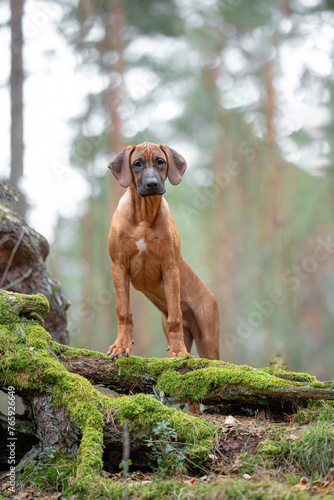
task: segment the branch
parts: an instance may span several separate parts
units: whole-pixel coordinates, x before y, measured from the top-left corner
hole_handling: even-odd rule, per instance
[[[152,393],[154,386],[158,387],[165,395],[208,405],[232,403],[237,404],[250,404],[264,406],[271,405],[283,407],[293,406],[305,399],[323,399],[334,400],[334,386],[318,382],[314,377],[306,374],[289,372],[281,370],[277,375],[269,373],[270,369],[257,369],[246,366],[238,366],[220,361],[212,361],[204,359],[196,359],[190,356],[182,359],[146,359],[135,357],[125,357],[113,363],[106,355],[94,352],[60,346],[54,343],[54,351],[60,361],[70,372],[78,374],[88,379],[94,384],[100,384],[119,393],[128,394],[141,393]]]

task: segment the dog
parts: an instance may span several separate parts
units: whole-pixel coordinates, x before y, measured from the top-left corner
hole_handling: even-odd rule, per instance
[[[128,146],[109,163],[108,167],[123,188],[129,188],[122,197],[112,218],[108,242],[109,253],[112,261],[112,272],[116,298],[116,309],[118,317],[118,333],[114,344],[110,346],[107,354],[112,359],[130,355],[133,343],[133,323],[129,297],[130,281],[134,288],[142,292],[161,312],[162,324],[167,340],[171,357],[180,357],[190,352],[194,340],[199,356],[211,359],[219,359],[219,314],[216,299],[207,287],[181,256],[180,240],[179,233],[167,202],[163,196],[167,177],[173,186],[179,184],[187,166],[185,159],[177,152],[164,144],[160,145],[145,142],[135,146]]]

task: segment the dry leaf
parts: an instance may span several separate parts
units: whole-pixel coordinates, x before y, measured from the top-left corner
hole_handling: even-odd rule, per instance
[[[141,481],[143,481],[147,476],[144,475],[141,471],[137,471],[135,475],[135,479]]]
[[[233,426],[237,424],[238,423],[236,419],[233,416],[229,415],[231,416],[227,416],[225,420],[224,425],[229,426]]]
[[[310,489],[310,484],[309,480],[305,477],[302,477],[300,480],[300,482],[298,484],[291,488],[293,490],[297,489],[300,491],[306,491]]]
[[[249,480],[252,479],[252,476],[248,475],[250,474],[245,473],[244,475],[243,473],[243,477],[245,480]]]
[[[313,486],[320,488],[325,488],[329,486],[330,484],[330,482],[329,481],[317,480],[313,482]]]
[[[194,486],[196,479],[197,478],[192,478],[192,479],[185,481],[184,484],[190,487]]]

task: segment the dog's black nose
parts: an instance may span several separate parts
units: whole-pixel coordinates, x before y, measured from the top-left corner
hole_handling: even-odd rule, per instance
[[[146,180],[145,185],[148,189],[156,189],[158,186],[159,185],[157,180],[155,178],[151,178]]]

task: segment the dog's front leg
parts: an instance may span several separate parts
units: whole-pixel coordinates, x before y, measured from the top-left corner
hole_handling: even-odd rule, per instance
[[[112,264],[112,272],[116,298],[116,309],[118,317],[118,334],[115,342],[109,349],[107,354],[113,359],[115,357],[121,357],[124,355],[128,356],[131,354],[133,334],[133,326],[132,313],[130,307],[129,291],[130,285],[130,278],[129,271],[123,263],[116,263],[118,262]]]
[[[180,303],[180,276],[178,268],[174,266],[171,267],[166,267],[163,271],[163,278],[164,290],[167,306],[167,320],[168,330],[167,334],[170,353],[170,357],[180,357],[188,353],[184,343],[182,320],[182,313]]]

